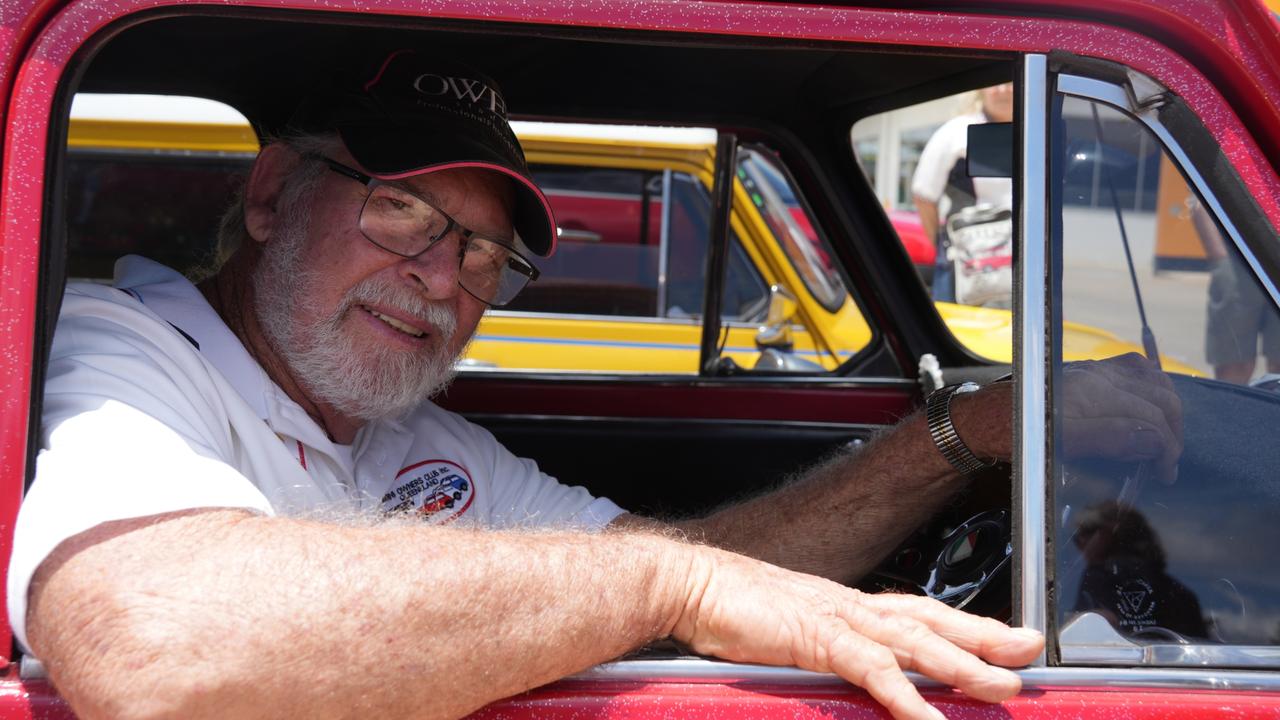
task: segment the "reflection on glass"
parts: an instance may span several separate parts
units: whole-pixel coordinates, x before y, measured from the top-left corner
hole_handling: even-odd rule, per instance
[[[1210,270],[1205,338],[1206,361],[1212,365],[1214,378],[1244,385],[1253,380],[1259,364],[1259,344],[1266,375],[1258,379],[1263,383],[1280,380],[1280,315],[1239,255],[1228,251],[1221,231],[1195,196],[1189,194],[1184,204],[1188,207],[1196,233],[1203,246]]]
[[[1061,200],[1059,287],[1065,337],[1081,325],[1096,328],[1097,353],[1119,358],[1080,366],[1055,358],[1054,436],[1055,440],[1054,542],[1058,628],[1083,612],[1097,612],[1133,643],[1228,643],[1238,645],[1280,645],[1280,574],[1273,555],[1280,546],[1280,449],[1280,393],[1267,385],[1265,373],[1274,369],[1267,333],[1280,315],[1243,258],[1203,211],[1156,140],[1134,119],[1108,107],[1066,98],[1057,127],[1064,130],[1051,187]],[[1160,367],[1127,352],[1158,347]],[[1170,241],[1178,221],[1193,244]]]
[[[1079,514],[1071,540],[1080,554],[1084,566],[1072,610],[1078,612],[1099,612],[1124,634],[1155,639],[1184,638],[1207,638],[1207,626],[1195,593],[1167,573],[1166,555],[1154,530],[1142,514],[1113,500],[1107,500],[1090,507]]]

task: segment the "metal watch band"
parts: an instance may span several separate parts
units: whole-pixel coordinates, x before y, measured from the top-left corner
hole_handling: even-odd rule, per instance
[[[930,394],[926,401],[926,415],[928,428],[933,442],[945,459],[962,475],[968,475],[995,464],[980,460],[968,447],[959,436],[953,424],[950,409],[951,400],[957,394],[976,391],[979,386],[972,381],[943,387]]]

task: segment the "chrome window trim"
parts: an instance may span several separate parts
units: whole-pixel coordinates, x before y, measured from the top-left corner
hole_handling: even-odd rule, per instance
[[[1022,125],[1019,206],[1020,267],[1018,271],[1022,291],[1015,300],[1015,327],[1020,328],[1019,354],[1015,359],[1014,377],[1018,385],[1021,426],[1014,479],[1020,489],[1018,516],[1021,583],[1015,591],[1020,593],[1021,625],[1042,632],[1047,631],[1045,526],[1047,517],[1048,465],[1046,422],[1050,389],[1047,384],[1048,336],[1046,279],[1049,236],[1047,222],[1048,65],[1046,55],[1028,54],[1022,64]],[[1042,668],[1048,661],[1044,651],[1031,664]]]
[[[677,317],[659,317],[628,315],[600,315],[581,313],[577,314],[540,311],[536,312],[491,309],[485,312],[485,317],[493,317],[513,319],[531,319],[620,322],[633,324],[642,323],[654,323],[697,327],[701,327],[701,316]],[[722,327],[750,329],[758,328],[759,324],[737,320],[731,320],[720,323]],[[803,324],[793,322],[791,325],[793,329],[803,332],[809,332]]]
[[[1245,259],[1257,280],[1263,285],[1275,305],[1280,308],[1280,291],[1262,267],[1256,256],[1250,249],[1202,175],[1192,163],[1186,153],[1160,120],[1158,114],[1159,103],[1142,104],[1142,99],[1135,97],[1123,87],[1112,83],[1082,76],[1063,74],[1058,77],[1057,90],[1061,93],[1110,105],[1139,121],[1155,135],[1189,181]],[[1131,71],[1130,77],[1150,87],[1154,82]]]
[[[1038,690],[1108,688],[1203,691],[1270,692],[1280,693],[1280,674],[1239,670],[1222,670],[1207,674],[1204,670],[1040,667],[1014,670],[1022,680],[1024,693]],[[623,660],[602,664],[566,679],[576,681],[614,681],[660,684],[673,683],[706,683],[710,684],[751,683],[817,687],[848,691],[852,685],[835,675],[788,668],[734,663],[699,657],[679,657],[667,659]],[[19,677],[27,681],[48,678],[44,666],[35,658],[24,656],[21,661]],[[913,672],[907,672],[907,677],[919,688],[943,688],[944,684]]]
[[[671,202],[673,172],[669,167],[662,171],[662,214],[660,219],[659,254],[659,263],[657,283],[657,316],[665,318],[667,314],[667,281],[669,270],[670,236],[670,221],[672,209]]]
[[[691,372],[687,374],[675,374],[623,373],[617,370],[599,371],[569,370],[518,370],[503,368],[459,367],[459,376],[480,375],[515,381],[556,383],[571,382],[621,382],[631,385],[647,384],[710,387],[736,387],[744,384],[785,387],[799,385],[821,386],[825,388],[901,388],[918,391],[919,385],[917,380],[905,378],[877,377],[851,377],[824,375],[743,375],[726,378],[700,376]]]
[[[1095,612],[1086,612],[1075,617],[1060,629],[1059,638],[1062,661],[1078,664],[1133,666],[1137,665],[1186,666],[1201,667],[1205,666],[1251,668],[1280,668],[1280,646],[1180,643],[1171,641],[1156,643],[1134,643],[1119,633],[1103,615]]]
[[[134,161],[141,157],[150,160],[172,160],[182,163],[188,163],[192,161],[214,161],[218,162],[241,161],[245,163],[244,171],[247,171],[257,156],[257,152],[249,152],[222,150],[178,150],[162,148],[103,147],[73,146],[69,145],[66,150],[67,158],[72,159],[103,159],[122,158]]]
[[[1061,643],[1061,656],[1063,663],[1105,666],[1110,665],[1125,666],[1144,665],[1178,667],[1214,667],[1275,668],[1280,667],[1280,647],[1272,646],[1155,644],[1151,645],[1133,645],[1129,647],[1077,645]]]
[[[1261,692],[1280,692],[1280,674],[1245,670],[1165,669],[1054,667],[1033,667],[1015,670],[1023,682],[1023,691],[1068,688],[1144,688],[1158,690],[1203,690]],[[667,659],[623,660],[600,665],[570,678],[576,680],[642,682],[647,683],[728,683],[739,682],[826,687],[836,689],[849,689],[850,684],[834,675],[787,668],[734,663],[698,657],[679,657]],[[908,676],[915,685],[922,687],[946,687],[942,683],[908,671]]]
[[[1022,680],[1024,693],[1038,690],[1108,688],[1203,691],[1270,692],[1280,693],[1280,674],[1239,670],[1215,670],[1211,675],[1203,670],[1159,669],[1039,667],[1014,670]],[[679,683],[706,683],[710,684],[751,683],[817,687],[835,690],[850,690],[853,686],[835,675],[788,668],[734,663],[699,657],[678,657],[665,659],[625,660],[602,664],[565,679],[576,681],[617,681],[653,684]],[[26,681],[48,678],[46,670],[39,660],[25,655],[21,660],[19,676]],[[906,672],[907,676],[918,688],[943,688],[944,684],[913,672]]]
[[[579,422],[586,423],[649,424],[665,427],[673,424],[723,427],[730,426],[765,428],[787,428],[813,430],[845,431],[856,434],[869,435],[882,431],[885,426],[862,423],[850,423],[798,420],[782,420],[694,417],[690,418],[666,416],[660,417],[644,417],[536,414],[531,415],[510,413],[466,413],[468,419],[482,423],[490,421],[549,422]]]
[[[1057,78],[1057,92],[1110,106],[1137,120],[1155,135],[1219,222],[1275,304],[1280,308],[1280,294],[1202,176],[1158,117],[1161,89],[1153,80],[1130,71],[1130,87],[1083,76],[1062,74]],[[1113,664],[1158,664],[1165,667],[1221,665],[1255,668],[1280,668],[1280,646],[1269,647],[1222,644],[1162,644],[1100,643],[1088,638],[1073,642],[1065,627],[1060,629],[1058,641],[1062,662],[1102,665]]]

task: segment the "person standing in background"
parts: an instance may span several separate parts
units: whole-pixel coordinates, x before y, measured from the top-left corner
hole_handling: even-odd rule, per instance
[[[1006,178],[970,178],[966,172],[967,129],[971,124],[993,122],[1011,122],[1013,115],[1013,83],[1004,83],[978,90],[979,107],[977,111],[955,117],[943,124],[926,143],[912,179],[912,194],[925,233],[934,243],[937,250],[932,290],[935,300],[951,302],[956,301],[954,269],[947,252],[949,246],[945,229],[945,218],[962,208],[984,203],[999,208],[1012,208],[1012,182]]]
[[[1186,201],[1197,234],[1204,248],[1210,270],[1205,347],[1206,359],[1212,364],[1215,379],[1240,384],[1249,384],[1257,370],[1260,338],[1267,376],[1280,374],[1280,315],[1238,255],[1229,251],[1218,227],[1196,196],[1189,196]]]

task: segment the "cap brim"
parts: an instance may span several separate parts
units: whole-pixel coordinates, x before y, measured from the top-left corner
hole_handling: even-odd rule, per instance
[[[545,258],[554,253],[557,233],[553,212],[545,196],[519,164],[492,148],[457,134],[435,128],[430,132],[384,124],[339,126],[338,131],[349,152],[371,175],[383,180],[395,180],[431,172],[468,167],[487,169],[509,177],[515,189],[515,204],[512,223],[524,245],[532,252]]]

